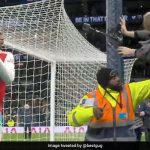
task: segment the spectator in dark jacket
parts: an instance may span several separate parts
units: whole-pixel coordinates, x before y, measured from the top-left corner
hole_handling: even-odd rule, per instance
[[[144,103],[142,111],[141,110],[140,115],[143,119],[143,121],[145,132],[145,137],[146,141],[150,142],[150,100],[148,100]]]
[[[139,104],[136,110],[135,117],[136,115],[136,121],[137,119],[139,123],[141,121],[142,122],[142,117],[141,119],[140,113],[142,112],[143,108],[143,103],[142,103],[140,104]],[[142,129],[142,123],[137,126],[137,128],[135,128],[136,138],[137,136],[137,141],[141,141]]]
[[[140,41],[142,41],[138,43],[142,44],[141,48],[136,50],[137,49],[132,49],[127,47],[121,46],[118,48],[118,53],[123,56],[127,57],[134,56],[138,58],[140,58],[144,56],[144,57],[148,58],[148,57],[150,54],[150,12],[148,12],[144,15],[143,24],[144,30],[132,31],[128,31],[126,27],[126,23],[124,18],[120,18],[121,31],[123,35],[129,37],[134,38]]]

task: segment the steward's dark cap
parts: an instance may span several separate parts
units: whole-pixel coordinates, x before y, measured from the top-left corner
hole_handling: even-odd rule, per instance
[[[101,68],[100,71],[99,69],[96,75],[98,83],[104,88],[106,88],[108,86],[109,82],[112,78],[112,77],[117,76],[118,76],[118,72],[117,71],[110,68],[103,68],[105,67]]]

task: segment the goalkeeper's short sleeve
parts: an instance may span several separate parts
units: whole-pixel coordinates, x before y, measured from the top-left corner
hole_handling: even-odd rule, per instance
[[[0,80],[4,81],[6,84],[9,84],[14,80],[15,76],[15,72],[14,59],[13,54],[9,52],[5,52],[1,51],[0,54]]]

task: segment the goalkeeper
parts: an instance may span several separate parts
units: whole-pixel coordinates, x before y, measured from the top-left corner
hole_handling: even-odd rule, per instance
[[[120,18],[121,31],[123,35],[129,37],[134,38],[142,42],[138,42],[143,46],[141,48],[136,50],[137,49],[132,49],[127,47],[121,46],[118,48],[118,53],[123,56],[127,57],[134,56],[138,58],[140,58],[144,56],[147,56],[147,58],[149,57],[150,49],[150,12],[147,12],[144,16],[143,22],[144,30],[130,31],[127,30],[126,23],[124,18]]]
[[[107,68],[101,68],[96,74],[98,85],[95,91],[87,93],[81,100],[77,106],[68,113],[68,121],[70,125],[76,127],[84,125],[88,125],[85,137],[85,141],[136,141],[136,135],[134,129],[135,112],[136,108],[140,102],[150,97],[150,80],[144,80],[146,81],[127,83],[122,85],[119,77],[117,71]]]
[[[3,109],[2,111],[3,107],[3,101],[5,94],[6,84],[10,84],[14,79],[15,75],[14,62],[14,58],[12,54],[13,53],[2,51],[2,47],[4,43],[4,39],[3,34],[4,33],[0,32],[0,142],[2,139],[2,134],[3,136],[2,129],[2,115]]]

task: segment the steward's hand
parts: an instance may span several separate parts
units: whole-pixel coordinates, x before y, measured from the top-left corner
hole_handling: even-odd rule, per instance
[[[143,116],[145,116],[145,112],[143,111],[141,111],[140,114],[141,118]]]
[[[97,107],[94,107],[93,110],[94,116],[98,119],[102,117],[103,115],[103,110]]]

